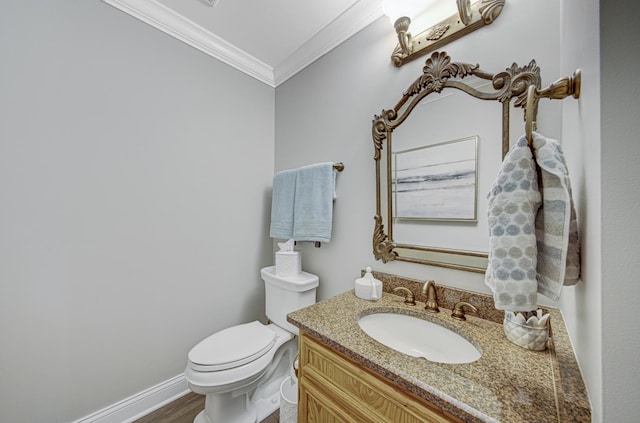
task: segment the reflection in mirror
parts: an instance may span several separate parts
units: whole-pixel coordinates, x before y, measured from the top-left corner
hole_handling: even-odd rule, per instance
[[[384,261],[399,260],[483,273],[487,264],[488,232],[486,221],[486,199],[484,194],[488,191],[503,157],[509,149],[511,108],[523,108],[529,84],[540,88],[539,69],[534,61],[522,68],[514,64],[504,71],[494,75],[480,69],[479,65],[455,62],[444,52],[435,52],[426,62],[421,76],[411,84],[396,106],[374,117],[372,130],[375,152],[377,196],[373,248],[375,258]]]
[[[392,213],[394,226],[405,221],[462,221],[477,222],[477,135],[466,138],[392,152],[391,182],[392,186]]]

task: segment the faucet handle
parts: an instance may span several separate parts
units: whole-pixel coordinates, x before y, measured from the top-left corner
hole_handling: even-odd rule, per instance
[[[454,306],[451,316],[452,317],[458,320],[466,320],[465,313],[463,307],[465,306],[469,308],[473,313],[477,313],[478,311],[476,307],[469,303],[464,301],[458,301]]]
[[[416,305],[415,298],[415,297],[412,291],[405,287],[397,287],[393,289],[393,292],[401,292],[404,294],[405,298],[404,303],[407,304],[412,305]]]

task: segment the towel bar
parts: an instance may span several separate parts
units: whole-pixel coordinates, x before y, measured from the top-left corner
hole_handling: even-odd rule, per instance
[[[542,98],[555,99],[563,99],[571,95],[576,99],[580,98],[581,82],[581,70],[577,69],[571,77],[564,77],[552,83],[545,90],[537,90],[534,85],[529,85],[527,95],[525,110],[525,132],[529,147],[531,147],[533,140],[532,132],[536,127],[537,103],[538,99]]]

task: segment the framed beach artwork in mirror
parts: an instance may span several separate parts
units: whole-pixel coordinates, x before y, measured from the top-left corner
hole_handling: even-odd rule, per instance
[[[488,249],[487,202],[484,193],[488,192],[512,139],[517,137],[522,130],[522,120],[509,118],[516,110],[522,119],[528,86],[541,86],[540,71],[534,60],[522,67],[515,64],[496,74],[483,71],[479,65],[452,61],[446,52],[434,52],[426,61],[421,74],[405,91],[396,105],[374,116],[372,127],[376,173],[376,212],[374,216],[373,253],[375,258],[384,262],[404,261],[481,273],[487,269]]]
[[[460,221],[477,222],[477,135],[466,138],[392,152],[392,206],[394,223],[403,220]]]

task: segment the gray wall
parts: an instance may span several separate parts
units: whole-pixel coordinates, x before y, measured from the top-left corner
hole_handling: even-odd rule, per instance
[[[582,255],[581,282],[574,288],[564,289],[561,301],[561,306],[590,394],[593,410],[593,422],[602,422],[602,322],[605,317],[602,312],[602,224],[603,208],[601,188],[602,176],[600,122],[600,64],[599,33],[592,29],[599,27],[598,0],[564,0],[562,10],[562,32],[560,41],[562,46],[562,73],[568,75],[579,67],[582,71],[582,88],[579,100],[564,100],[562,112],[562,137],[563,147],[570,171],[574,199],[580,218],[580,232]],[[607,421],[613,421],[609,415]]]
[[[308,271],[317,273],[321,277],[320,296],[325,298],[351,288],[361,269],[369,265],[378,270],[421,279],[434,279],[439,283],[489,293],[483,282],[483,275],[398,262],[384,263],[374,260],[372,252],[373,216],[375,212],[375,173],[371,125],[374,115],[391,108],[399,101],[403,91],[421,74],[426,57],[412,62],[400,68],[395,68],[389,58],[396,41],[389,19],[382,17],[276,89],[276,171],[319,161],[343,161],[347,167],[338,177],[334,217],[334,237],[331,243],[318,249],[308,244],[301,246],[303,267]],[[557,41],[560,35],[560,4],[554,0],[535,2],[515,0],[509,2],[497,22],[443,48],[454,61],[479,63],[484,70],[497,73],[516,62],[522,67],[535,58],[542,71],[543,84],[548,84],[560,76],[560,47]],[[540,126],[551,136],[561,137],[560,113],[548,113],[561,110],[558,102],[541,104]],[[458,126],[465,126],[465,109],[451,118]],[[545,31],[537,31],[536,16],[545,16]],[[496,125],[500,125],[501,110],[496,101]],[[483,139],[480,143],[496,142],[502,141]],[[467,135],[474,134],[474,128],[470,127]],[[522,119],[521,112],[512,119]]]
[[[404,89],[421,71],[422,59],[396,70],[387,59],[395,42],[388,20],[382,18],[287,82],[275,91],[96,0],[47,2],[9,0],[0,15],[0,249],[0,420],[15,422],[69,422],[181,373],[187,350],[206,335],[225,326],[263,316],[263,291],[257,271],[273,261],[268,229],[270,186],[274,169],[274,127],[277,135],[275,168],[279,170],[319,161],[344,161],[347,169],[339,175],[333,241],[319,249],[303,244],[303,268],[321,276],[321,299],[351,288],[361,268],[370,264],[377,270],[423,279],[435,278],[439,283],[486,292],[479,275],[401,263],[374,263],[371,248],[375,195],[370,124],[373,115],[393,106]],[[639,248],[633,236],[639,229],[630,210],[637,210],[636,168],[640,154],[633,136],[638,116],[638,83],[633,85],[638,35],[637,4],[573,0],[534,2],[510,0],[498,22],[444,48],[455,60],[476,61],[492,71],[536,57],[546,83],[583,67],[584,86],[581,100],[541,104],[541,113],[553,116],[559,109],[562,120],[545,119],[545,133],[562,139],[570,168],[583,239],[583,280],[577,287],[565,289],[561,303],[594,405],[594,421],[632,422],[639,412],[634,396],[639,380],[633,302],[638,296],[632,264]],[[602,114],[600,118],[600,64],[602,69]]]
[[[637,215],[640,205],[639,181],[640,145],[638,141],[638,124],[640,120],[640,85],[636,71],[640,68],[640,58],[637,53],[640,46],[640,4],[630,1],[600,1],[602,103],[602,208],[602,314],[603,398],[605,422],[636,422],[640,413],[638,399],[640,372],[637,302],[640,297],[637,262],[640,251],[638,240],[640,225]]]
[[[334,238],[331,243],[318,249],[302,244],[303,268],[320,276],[320,298],[326,298],[350,288],[363,267],[370,265],[376,270],[422,279],[435,279],[437,283],[480,292],[489,292],[483,283],[483,275],[398,262],[384,264],[373,259],[371,242],[375,201],[373,149],[370,123],[374,115],[395,105],[402,93],[421,72],[425,59],[419,59],[398,69],[394,68],[388,58],[395,43],[391,25],[383,17],[276,89],[276,171],[316,161],[344,161],[347,169],[339,175],[334,216]],[[584,83],[580,100],[540,101],[539,131],[563,142],[570,170],[583,244],[583,279],[577,286],[565,288],[560,305],[567,322],[593,403],[594,421],[613,421],[615,413],[612,409],[607,419],[602,416],[603,344],[601,326],[606,305],[601,308],[602,273],[600,165],[600,82],[598,36],[598,0],[537,1],[510,0],[495,23],[443,48],[455,60],[480,64],[487,71],[497,72],[516,62],[522,66],[534,57],[540,67],[544,86],[563,76],[571,75],[577,67],[583,68]],[[460,117],[451,117],[456,126],[465,125],[464,115],[470,110],[460,110]],[[614,350],[628,361],[627,350],[617,341]],[[604,387],[613,391],[604,398],[617,396],[620,392],[611,384]],[[628,193],[627,188],[620,188],[622,197]],[[629,392],[637,392],[630,381]]]
[[[0,328],[0,422],[52,423],[73,421],[182,373],[190,347],[217,329],[263,317],[263,288],[258,269],[272,263],[272,248],[267,234],[274,149],[274,90],[99,1],[60,1],[11,0],[3,2],[0,18]]]

